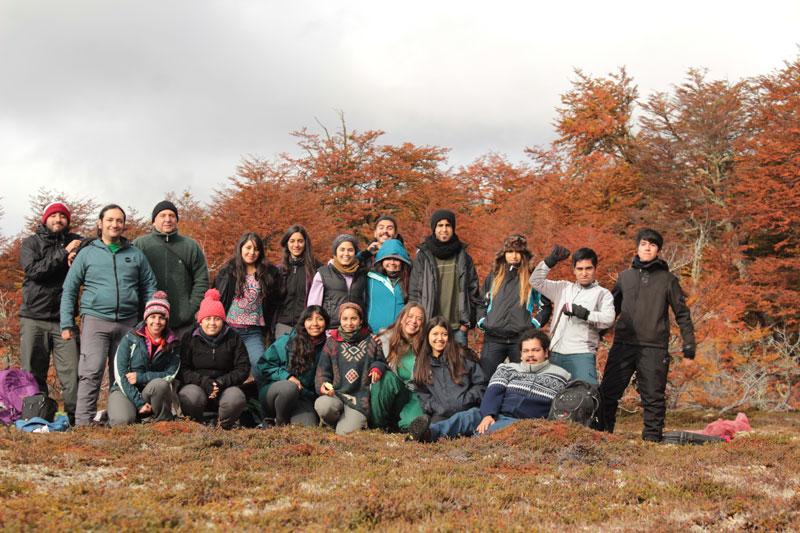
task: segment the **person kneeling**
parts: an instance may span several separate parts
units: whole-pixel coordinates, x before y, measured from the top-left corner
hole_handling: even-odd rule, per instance
[[[240,387],[250,375],[250,363],[247,350],[240,336],[225,323],[225,312],[220,299],[220,293],[215,289],[209,289],[206,293],[196,317],[200,325],[182,340],[180,377],[183,385],[178,394],[183,413],[196,421],[203,422],[205,410],[218,411],[218,423],[224,429],[230,429],[235,425],[246,406],[245,394]]]
[[[570,378],[569,372],[549,362],[549,337],[543,331],[530,329],[523,333],[520,338],[521,363],[500,364],[490,381],[480,407],[458,413],[445,420],[431,424],[429,417],[421,417],[412,422],[410,432],[415,440],[432,442],[444,437],[454,437],[488,433],[504,428],[522,419],[547,417],[554,397],[565,387]]]
[[[114,360],[115,381],[109,394],[108,407],[109,426],[133,424],[139,419],[150,417],[155,421],[172,420],[171,384],[179,370],[180,362],[179,346],[177,338],[167,326],[170,313],[170,306],[165,292],[159,290],[145,306],[144,320],[131,331],[127,333],[119,345]]]

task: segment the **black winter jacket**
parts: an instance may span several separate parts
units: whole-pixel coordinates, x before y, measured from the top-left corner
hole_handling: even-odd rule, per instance
[[[695,337],[689,309],[686,304],[684,295],[678,280],[669,270],[667,263],[661,259],[657,259],[639,268],[633,267],[620,273],[612,293],[614,297],[615,310],[618,316],[615,329],[614,343],[667,349],[669,343],[670,329],[668,307],[672,308],[681,333],[684,348],[695,348]]]
[[[412,382],[419,397],[422,408],[428,415],[447,418],[458,412],[479,406],[488,381],[484,376],[481,367],[472,353],[465,358],[465,373],[462,377],[462,383],[458,384],[453,381],[446,361],[441,358],[431,358],[432,376],[431,384]]]
[[[409,283],[409,301],[417,301],[424,307],[427,317],[433,317],[440,313],[438,300],[439,296],[439,284],[437,264],[434,256],[423,244],[418,249],[414,260]],[[456,259],[456,270],[458,279],[459,313],[459,322],[471,328],[476,325],[478,308],[482,305],[480,294],[479,279],[472,259],[466,251],[466,245],[458,252]]]
[[[63,283],[68,271],[66,245],[74,239],[82,240],[80,235],[66,231],[55,234],[49,232],[44,225],[39,225],[35,234],[23,240],[20,253],[20,262],[24,272],[22,304],[19,313],[21,317],[52,322],[60,321],[60,305]]]
[[[181,343],[181,353],[180,380],[183,385],[192,384],[200,386],[207,394],[211,393],[213,388],[212,383],[216,382],[219,386],[220,392],[229,387],[242,385],[250,374],[251,367],[246,347],[238,334],[226,324],[223,330],[216,338],[216,343],[212,344],[201,334],[198,327],[185,335]]]
[[[479,311],[479,315],[483,315],[485,319],[479,321],[479,327],[489,336],[508,339],[513,339],[528,328],[533,327],[540,328],[548,322],[552,313],[552,302],[532,287],[525,305],[519,305],[519,269],[515,267],[508,267],[502,284],[495,297],[490,296],[495,273],[490,273],[484,282],[483,289],[484,298],[482,307]]]
[[[305,264],[297,264],[291,265],[288,269],[282,265],[279,268],[281,301],[276,317],[276,323],[282,323],[293,327],[306,307],[309,289],[314,275],[308,276],[306,274]],[[314,259],[313,271],[315,271],[323,265]]]

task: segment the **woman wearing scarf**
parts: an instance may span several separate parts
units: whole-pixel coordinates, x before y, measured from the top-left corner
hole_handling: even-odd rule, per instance
[[[363,321],[363,311],[359,305],[346,301],[339,307],[337,328],[328,332],[328,337],[318,363],[315,378],[315,386],[320,395],[315,402],[315,409],[320,418],[326,425],[334,428],[337,434],[344,435],[367,427],[370,410],[370,385],[379,381],[386,368],[381,347],[373,339]]]
[[[273,419],[276,425],[292,424],[308,426],[316,426],[319,421],[314,409],[314,402],[317,397],[317,390],[314,382],[317,366],[326,338],[325,332],[331,319],[320,306],[308,306],[300,316],[295,327],[290,333],[279,338],[267,349],[257,363],[257,371],[263,384],[259,391],[259,396],[266,419]]]
[[[421,303],[428,317],[443,316],[454,332],[455,341],[462,345],[467,346],[467,332],[475,326],[477,310],[481,305],[478,276],[472,259],[466,251],[466,247],[459,239],[455,232],[456,228],[455,214],[448,210],[438,210],[431,216],[430,225],[432,234],[420,245],[412,267],[409,288],[409,299]]]
[[[321,305],[331,318],[331,328],[337,328],[339,324],[339,306],[346,302],[353,302],[363,311],[365,304],[367,279],[365,271],[361,266],[357,258],[358,248],[356,237],[348,234],[341,234],[334,240],[332,248],[333,258],[324,266],[319,268],[312,281],[308,297],[307,305]]]
[[[171,383],[177,375],[180,364],[178,340],[168,326],[170,307],[165,291],[157,291],[145,307],[143,321],[127,334],[119,344],[114,360],[115,381],[109,394],[108,405],[109,426],[133,424],[139,419],[150,417],[155,421],[172,420]]]

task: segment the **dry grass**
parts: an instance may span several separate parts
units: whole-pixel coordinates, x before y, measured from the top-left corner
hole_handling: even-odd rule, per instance
[[[136,529],[282,529],[495,530],[609,529],[638,530],[797,529],[800,519],[800,415],[749,413],[755,431],[728,444],[700,447],[655,445],[638,440],[640,416],[621,417],[619,434],[610,436],[570,425],[528,420],[491,436],[426,445],[403,442],[402,436],[372,431],[344,438],[320,429],[282,428],[225,432],[182,421],[114,429],[84,429],[65,434],[35,435],[0,429],[0,526],[4,529]],[[680,413],[670,416],[670,427],[699,428],[709,421],[699,413]]]

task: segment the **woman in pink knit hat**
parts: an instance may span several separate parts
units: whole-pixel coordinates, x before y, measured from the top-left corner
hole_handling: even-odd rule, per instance
[[[181,349],[181,358],[180,379],[183,385],[178,394],[183,413],[196,421],[203,422],[205,411],[218,411],[218,424],[224,429],[231,429],[238,421],[245,408],[246,402],[245,394],[240,387],[250,375],[250,363],[247,350],[241,338],[225,321],[226,314],[217,289],[208,289],[195,317],[199,325],[192,333],[184,337]]]

